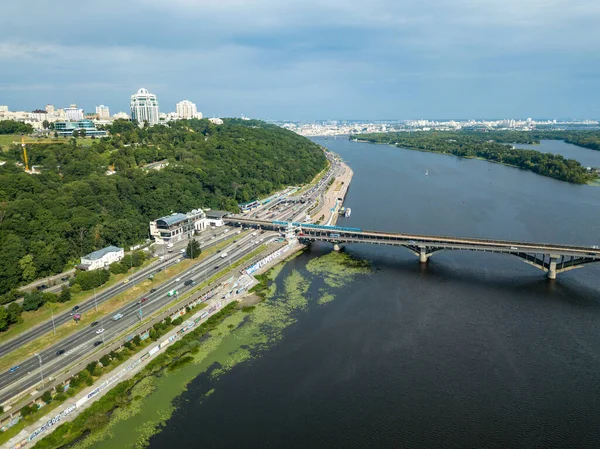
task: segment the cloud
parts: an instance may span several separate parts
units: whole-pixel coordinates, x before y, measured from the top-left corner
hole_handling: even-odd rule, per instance
[[[595,1],[537,0],[371,0],[367,3],[347,0],[202,0],[136,0],[125,2],[106,0],[99,9],[73,0],[62,0],[60,9],[45,0],[32,0],[5,4],[4,17],[28,17],[28,27],[12,20],[0,25],[1,102],[14,108],[32,109],[51,101],[61,105],[77,101],[90,110],[97,103],[109,104],[115,109],[127,109],[129,95],[143,85],[158,94],[162,109],[173,110],[175,102],[187,97],[198,103],[199,108],[220,115],[245,114],[271,118],[358,117],[387,117],[440,116],[440,110],[456,116],[501,115],[514,112],[518,97],[529,99],[531,110],[521,110],[522,115],[534,115],[531,109],[553,115],[582,111],[582,115],[596,115],[594,79],[600,68],[595,48],[600,37],[600,3]],[[566,102],[557,110],[545,97],[551,93]]]

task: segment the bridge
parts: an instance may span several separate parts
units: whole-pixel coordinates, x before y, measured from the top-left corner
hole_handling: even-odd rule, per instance
[[[332,243],[335,250],[339,250],[343,244],[355,243],[379,244],[404,247],[420,258],[420,263],[426,263],[433,254],[445,250],[456,250],[477,251],[509,254],[547,273],[548,279],[556,279],[556,274],[585,266],[591,263],[600,262],[600,249],[596,247],[588,247],[528,242],[482,239],[435,236],[412,234],[382,232],[343,227],[279,221],[267,221],[230,216],[223,220],[229,224],[235,226],[244,226],[263,229],[269,229],[281,232],[293,233],[300,241],[307,242],[319,241]]]

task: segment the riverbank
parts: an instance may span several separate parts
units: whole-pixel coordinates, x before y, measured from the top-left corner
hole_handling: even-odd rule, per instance
[[[145,348],[133,355],[123,369],[117,372],[110,372],[96,380],[93,385],[78,393],[57,408],[52,407],[52,412],[27,426],[14,437],[1,447],[10,449],[23,447],[33,441],[37,441],[38,434],[43,433],[47,436],[52,434],[59,422],[68,423],[78,419],[83,414],[88,419],[87,410],[91,407],[95,407],[94,411],[88,413],[97,413],[97,409],[106,410],[107,403],[114,403],[113,391],[118,388],[121,395],[130,390],[145,377],[156,373],[151,370],[144,375],[144,368],[152,362],[156,365],[157,357],[165,354],[164,349],[174,345],[180,347],[198,334],[190,333],[191,328],[198,324],[197,331],[203,329],[203,323],[210,323],[209,330],[213,329],[215,324],[213,314],[224,319],[238,311],[237,302],[243,300],[248,294],[248,289],[257,282],[252,277],[252,282],[241,281],[247,274],[243,274],[236,282],[234,276],[217,291],[212,293],[208,302],[201,304],[203,310],[195,311],[193,316],[187,317],[183,327],[177,327],[165,335],[160,337],[161,342],[156,348]],[[289,256],[304,249],[303,245],[294,245],[283,247],[268,254],[269,260],[261,266],[261,271],[270,269],[275,264],[280,263],[280,256],[284,255]],[[139,372],[140,378],[136,378],[134,384],[123,386],[123,382],[109,390],[105,388],[117,380],[122,381],[134,378]],[[184,354],[175,357],[171,356],[168,363],[161,368],[172,367],[174,363],[183,363]],[[232,301],[237,304],[226,315],[219,315],[219,310],[225,310]],[[240,311],[248,313],[248,308],[239,306]],[[244,287],[236,291],[235,287],[238,283]],[[101,401],[101,405],[95,406],[91,405],[97,401]],[[171,349],[166,349],[166,354],[170,354]],[[234,285],[233,292],[227,292]],[[249,294],[249,301],[255,295]],[[60,438],[61,444],[64,444],[64,438]],[[43,447],[61,447],[52,445]],[[109,399],[102,399],[105,395]],[[241,302],[246,306],[251,305]],[[119,403],[119,408],[124,405]]]
[[[343,162],[340,162],[340,171],[336,174],[327,190],[318,200],[318,206],[311,213],[312,222],[318,222],[322,224],[335,225],[339,216],[338,211],[342,205],[347,193],[354,174],[351,168]]]

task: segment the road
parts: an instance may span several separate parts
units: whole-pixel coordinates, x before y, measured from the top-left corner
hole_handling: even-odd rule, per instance
[[[157,287],[153,293],[147,293],[100,320],[97,325],[86,327],[56,344],[40,352],[42,370],[40,370],[40,358],[34,356],[19,363],[19,368],[13,372],[8,371],[0,375],[0,403],[5,403],[20,392],[39,383],[41,378],[46,379],[59,373],[74,362],[90,353],[95,348],[94,343],[102,341],[101,345],[122,334],[140,320],[140,313],[144,316],[148,316],[162,308],[174,299],[166,296],[168,291],[177,290],[180,295],[190,290],[193,286],[185,286],[184,282],[189,279],[199,282],[209,277],[225,264],[230,264],[238,260],[261,245],[278,237],[277,233],[270,231],[261,231],[261,236],[248,235],[241,237],[235,242],[179,275],[178,280],[170,280]],[[272,214],[271,210],[278,207],[273,218],[279,220],[300,220],[306,216],[307,211],[317,199],[323,200],[322,196],[326,190],[329,180],[339,172],[339,163],[328,153],[328,158],[332,163],[327,175],[315,186],[304,194],[305,203],[296,204],[276,205],[285,195],[274,201],[272,206],[258,208],[257,215]],[[177,245],[169,259],[169,254],[165,254],[165,260],[130,276],[128,284],[118,284],[102,292],[80,305],[76,313],[84,313],[93,309],[99,304],[128,289],[133,285],[142,281],[151,273],[177,263]],[[52,331],[52,322],[49,321],[14,339],[0,347],[0,356],[16,349],[24,344]],[[230,236],[232,231],[225,234],[223,228],[219,228],[217,237],[211,232],[200,237],[204,248],[209,247]],[[64,313],[54,319],[56,327],[72,319],[70,313]],[[115,322],[111,317],[120,313],[124,316]],[[138,302],[142,296],[148,299],[143,303]],[[99,329],[104,329],[103,333],[97,333]],[[65,352],[57,354],[57,350]]]
[[[143,317],[150,315],[163,307],[175,298],[166,296],[170,290],[177,290],[179,295],[183,294],[195,287],[183,285],[185,281],[191,279],[198,283],[206,279],[216,272],[217,268],[221,268],[242,257],[267,241],[262,242],[252,235],[248,235],[241,238],[227,250],[227,257],[221,257],[225,252],[216,253],[200,263],[181,274],[178,281],[172,280],[158,287],[155,292],[144,294],[148,299],[143,303],[136,301],[131,302],[111,314],[111,317],[119,313],[124,316],[116,322],[110,317],[101,318],[96,326],[89,326],[45,350],[40,353],[44,378],[53,375],[82,356],[87,355],[93,350],[95,341],[104,343],[121,334],[140,320],[140,311]],[[7,372],[0,376],[0,404],[15,395],[15,391],[21,391],[39,382],[41,377],[39,359],[35,356],[19,364],[19,369],[13,373]],[[277,237],[276,233],[271,232],[265,234],[260,239]],[[60,350],[65,350],[64,354],[56,354]],[[97,333],[99,329],[105,329],[101,334]]]
[[[125,284],[120,283],[99,292],[96,296],[91,298],[84,303],[80,303],[77,313],[84,313],[95,308],[96,306],[125,291],[137,284],[146,280],[149,274],[154,273],[159,269],[164,269],[177,263],[176,261],[181,257],[180,248],[185,246],[188,242],[178,242],[179,245],[174,245],[172,253],[166,253],[164,261],[160,262],[156,262],[136,272],[129,277],[129,282]],[[23,345],[40,337],[53,330],[53,324],[51,319],[37,326],[7,342],[0,346],[0,357],[8,353],[17,349]],[[212,231],[198,239],[202,248],[209,248],[225,239],[229,238],[230,234],[224,233],[223,229],[219,229],[218,234]],[[72,316],[70,312],[65,312],[54,317],[54,326],[58,326],[72,320]]]

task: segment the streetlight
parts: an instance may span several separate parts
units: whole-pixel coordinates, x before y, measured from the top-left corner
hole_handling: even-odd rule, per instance
[[[94,287],[93,286],[94,294],[95,307],[96,313],[98,310],[97,299],[96,292],[96,288]]]
[[[40,371],[42,387],[44,386],[44,379],[42,367],[42,360],[41,356],[37,353],[33,354],[38,357],[40,366]]]

